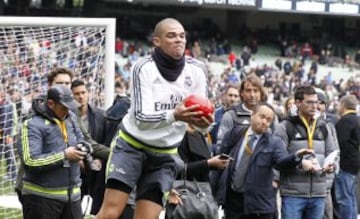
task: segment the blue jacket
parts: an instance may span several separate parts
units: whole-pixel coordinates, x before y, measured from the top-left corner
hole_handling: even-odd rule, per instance
[[[250,159],[249,167],[245,176],[245,191],[243,195],[244,199],[244,214],[271,213],[275,211],[275,192],[272,186],[272,182],[274,177],[273,171],[273,167],[283,169],[292,168],[297,165],[298,162],[294,154],[289,155],[287,151],[284,143],[280,138],[269,133],[264,133],[257,144],[254,152]],[[228,154],[235,159],[228,168],[222,171],[213,172],[211,176],[211,182],[213,187],[213,191],[217,201],[225,207],[233,205],[230,203],[226,203],[226,196],[231,190],[232,176],[234,172],[239,150],[242,144],[247,127],[236,127],[229,132],[229,137],[230,141],[223,144],[220,152]]]
[[[80,199],[80,187],[81,183],[79,162],[65,160],[64,150],[69,146],[74,146],[79,142],[83,140],[81,133],[78,127],[71,116],[64,120],[64,124],[66,128],[66,133],[67,143],[65,142],[63,133],[50,111],[45,105],[34,107],[35,113],[31,119],[25,121],[21,130],[21,136],[17,144],[20,156],[25,169],[23,178],[22,195],[30,194],[66,202],[70,200],[75,201]]]

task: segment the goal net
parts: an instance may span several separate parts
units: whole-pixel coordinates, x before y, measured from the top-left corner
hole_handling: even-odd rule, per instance
[[[90,103],[103,108],[110,106],[114,92],[114,69],[115,19],[75,18],[46,18],[24,17],[8,18],[0,18],[0,75],[1,85],[5,94],[3,99],[0,92],[0,104],[5,99],[16,107],[16,111],[10,113],[0,109],[0,118],[13,120],[11,128],[13,142],[0,137],[0,218],[21,218],[21,207],[16,198],[14,188],[19,162],[16,146],[16,136],[23,120],[30,113],[32,97],[47,90],[47,75],[54,67],[66,67],[74,71],[75,77],[83,79],[90,89]]]

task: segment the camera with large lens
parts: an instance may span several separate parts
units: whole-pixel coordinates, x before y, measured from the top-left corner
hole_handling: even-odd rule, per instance
[[[83,141],[78,143],[77,144],[76,146],[77,150],[87,153],[86,154],[84,158],[85,158],[85,165],[89,167],[90,169],[95,171],[99,171],[99,167],[95,164],[94,160],[91,154],[93,153],[93,149],[91,144],[87,142]]]

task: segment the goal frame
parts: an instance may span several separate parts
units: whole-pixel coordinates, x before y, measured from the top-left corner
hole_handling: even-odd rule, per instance
[[[105,51],[104,70],[105,74],[104,81],[104,108],[106,109],[111,106],[114,96],[115,86],[114,88],[115,66],[115,49],[116,27],[116,18],[88,18],[66,17],[10,17],[0,17],[0,26],[20,26],[43,27],[105,27]]]

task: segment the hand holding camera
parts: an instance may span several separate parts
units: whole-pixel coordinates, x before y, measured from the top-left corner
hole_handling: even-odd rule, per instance
[[[98,162],[94,161],[94,160],[91,154],[93,151],[92,145],[88,142],[82,141],[83,142],[79,142],[76,146],[71,146],[65,149],[64,154],[65,152],[65,158],[69,161],[77,161],[84,160],[85,166],[90,168],[91,170],[98,171],[102,168],[98,164]],[[66,167],[69,167],[69,164],[67,164]]]
[[[67,148],[66,148],[64,152],[65,154],[65,158],[70,161],[76,161],[83,160],[85,155],[86,155],[86,152],[85,152],[78,150],[75,146],[71,146]]]
[[[77,143],[76,148],[77,150],[85,153],[84,157],[83,157],[85,161],[85,166],[90,168],[90,169],[95,171],[99,171],[101,170],[101,166],[99,166],[97,161],[94,160],[91,154],[93,153],[93,149],[91,144],[87,142],[84,141]]]

